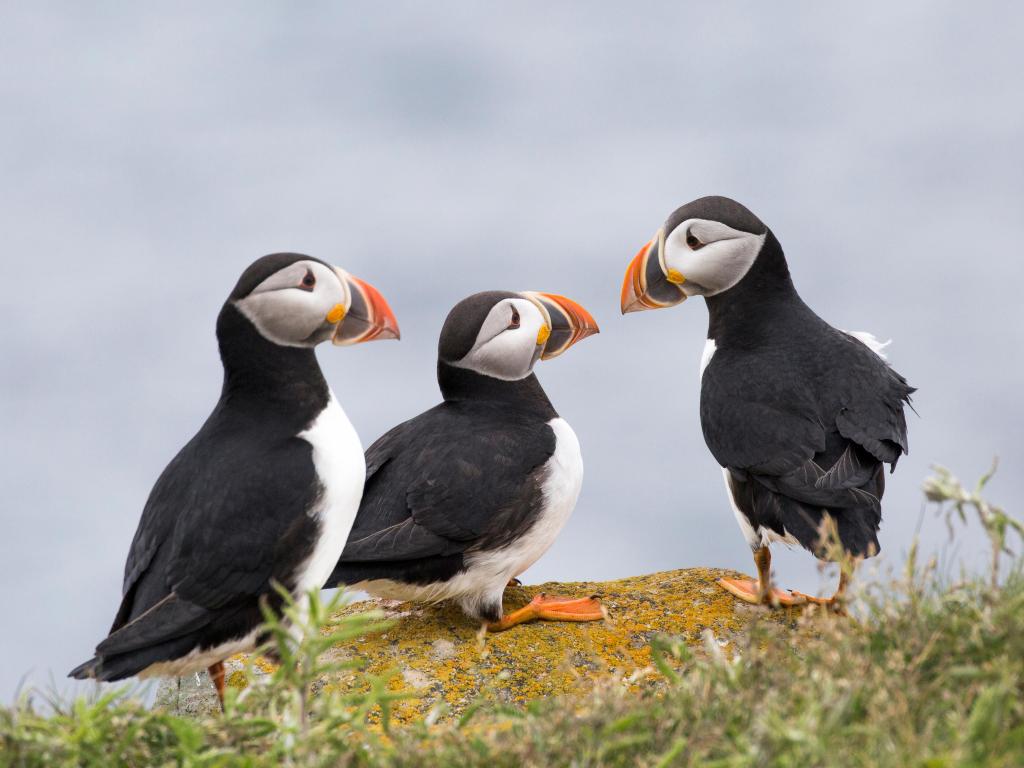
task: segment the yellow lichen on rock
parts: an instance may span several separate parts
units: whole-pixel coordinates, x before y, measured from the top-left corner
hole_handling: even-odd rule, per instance
[[[514,705],[558,695],[583,693],[597,684],[638,686],[659,684],[657,676],[651,673],[651,639],[660,634],[684,639],[698,654],[703,652],[705,630],[710,631],[726,653],[755,615],[783,625],[794,623],[800,609],[769,610],[740,602],[716,584],[718,578],[739,576],[736,572],[705,568],[692,568],[606,582],[548,583],[534,586],[510,587],[505,594],[506,612],[522,606],[539,593],[579,597],[598,595],[609,613],[609,621],[581,623],[539,621],[481,637],[479,624],[449,603],[430,605],[373,600],[354,603],[341,610],[345,616],[379,608],[395,623],[385,633],[366,636],[332,651],[334,658],[359,658],[366,666],[316,686],[316,690],[344,689],[366,684],[364,675],[395,674],[388,687],[416,692],[417,697],[396,702],[393,715],[399,722],[421,717],[440,704],[446,712],[457,714],[479,698]],[[238,688],[246,686],[245,657],[239,655],[228,662],[228,684]],[[267,661],[253,658],[254,672],[265,674],[273,669]],[[192,706],[176,707],[171,696],[168,708],[192,711]]]
[[[717,579],[738,574],[715,569],[695,568],[605,582],[550,583],[505,590],[506,612],[522,606],[538,593],[572,596],[599,595],[609,614],[609,621],[584,623],[538,621],[481,638],[478,625],[453,604],[423,605],[385,601],[352,604],[343,613],[358,613],[371,607],[380,608],[397,623],[383,635],[363,637],[356,646],[334,650],[341,657],[356,656],[367,663],[363,671],[379,675],[390,669],[398,670],[398,680],[421,696],[398,704],[394,715],[401,720],[423,715],[442,701],[448,710],[457,714],[479,697],[516,705],[551,696],[584,692],[600,680],[639,685],[634,673],[651,667],[651,639],[658,633],[682,638],[699,650],[706,629],[727,647],[755,614],[764,613],[781,624],[793,620],[798,612],[791,610],[768,611],[737,601],[716,584]],[[334,684],[348,685],[356,681],[356,674]]]

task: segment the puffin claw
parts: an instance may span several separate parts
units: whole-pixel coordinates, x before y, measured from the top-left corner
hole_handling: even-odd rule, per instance
[[[793,590],[792,594],[808,603],[822,606],[832,612],[842,616],[847,615],[844,596],[838,593],[829,598],[824,598]]]

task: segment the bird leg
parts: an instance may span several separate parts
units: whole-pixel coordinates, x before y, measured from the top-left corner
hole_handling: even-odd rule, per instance
[[[225,672],[225,670],[223,662],[218,662],[208,667],[208,672],[215,687],[222,712],[224,711]]]
[[[822,598],[795,591],[793,592],[794,596],[798,596],[808,602],[825,606],[839,614],[845,614],[845,610],[846,594],[855,564],[851,564],[848,568],[840,563],[840,570],[839,583],[836,591],[831,598]]]
[[[755,550],[753,554],[758,573],[758,579],[754,581],[749,579],[733,579],[723,578],[718,581],[719,585],[739,599],[752,604],[778,606],[792,606],[804,604],[807,600],[804,596],[784,590],[772,587],[771,582],[771,555],[768,546],[762,546]]]
[[[549,596],[542,593],[534,597],[529,604],[504,616],[498,621],[484,624],[488,632],[501,632],[519,624],[537,620],[583,622],[601,620],[607,617],[607,613],[596,596],[575,599],[556,596]]]

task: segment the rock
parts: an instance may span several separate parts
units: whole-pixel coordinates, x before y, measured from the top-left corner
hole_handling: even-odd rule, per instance
[[[154,708],[177,715],[196,717],[220,713],[220,706],[213,683],[207,673],[203,672],[179,678],[163,680],[158,687],[154,702]],[[250,682],[246,670],[246,656],[239,654],[225,661],[225,680],[226,684],[237,689],[245,688]],[[255,658],[252,667],[252,673],[260,677],[265,677],[273,671],[273,665],[261,658]]]
[[[762,615],[781,625],[792,624],[800,609],[767,610],[739,602],[715,584],[720,577],[740,575],[734,572],[700,567],[605,582],[550,583],[534,586],[511,587],[505,592],[506,611],[520,607],[540,592],[577,597],[599,594],[610,615],[610,621],[588,623],[534,622],[479,640],[479,625],[451,604],[426,605],[374,600],[355,603],[342,610],[343,615],[379,608],[397,622],[385,633],[360,639],[356,647],[338,647],[334,651],[341,659],[356,655],[367,662],[363,673],[379,674],[396,669],[393,686],[418,692],[420,697],[396,703],[395,718],[403,720],[421,717],[440,705],[443,713],[459,713],[480,697],[513,705],[557,695],[583,693],[601,681],[630,686],[657,685],[657,679],[649,675],[651,660],[650,639],[659,633],[681,638],[702,653],[707,629],[727,652],[753,616]],[[158,693],[158,704],[171,711],[190,714],[216,710],[213,688],[204,674],[182,686],[176,680],[163,684]],[[241,656],[228,661],[227,683],[240,687],[246,684]],[[340,679],[325,681],[325,686],[349,687],[357,684],[355,672]]]
[[[211,680],[206,673],[196,673],[185,677],[171,679],[161,682],[158,688],[154,704],[154,708],[171,711],[175,714],[197,717],[215,712],[219,707]]]

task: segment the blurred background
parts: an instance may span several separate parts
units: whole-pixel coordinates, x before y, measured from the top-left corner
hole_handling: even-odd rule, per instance
[[[66,3],[0,3],[0,228],[3,287],[0,309],[0,572],[5,587],[0,700],[13,698],[20,683],[74,690],[63,677],[104,636],[118,604],[124,558],[148,492],[162,468],[198,428],[217,400],[221,375],[213,330],[217,311],[245,265],[264,253],[291,249],[334,262],[379,286],[400,319],[403,341],[320,351],[321,366],[365,443],[438,401],[434,370],[437,333],[450,306],[482,288],[537,289],[568,294],[594,312],[603,333],[537,370],[552,400],[582,440],[587,475],[576,513],[554,548],[526,576],[526,581],[608,579],[697,564],[752,570],[751,558],[725,498],[720,471],[704,446],[698,419],[698,368],[708,319],[700,299],[671,310],[619,317],[618,296],[625,265],[674,208],[698,196],[723,193],[748,205],[781,238],[800,294],[831,324],[893,340],[889,360],[919,388],[910,422],[911,451],[889,480],[882,533],[883,563],[898,566],[918,530],[925,548],[948,563],[983,562],[986,545],[971,536],[950,544],[945,526],[922,502],[920,484],[937,461],[973,482],[998,454],[1003,462],[988,495],[1019,511],[1024,328],[1020,307],[1024,229],[1024,5],[940,2],[830,4],[660,3],[255,3],[238,1],[154,6]],[[775,570],[784,586],[829,589],[810,555],[777,548]]]

